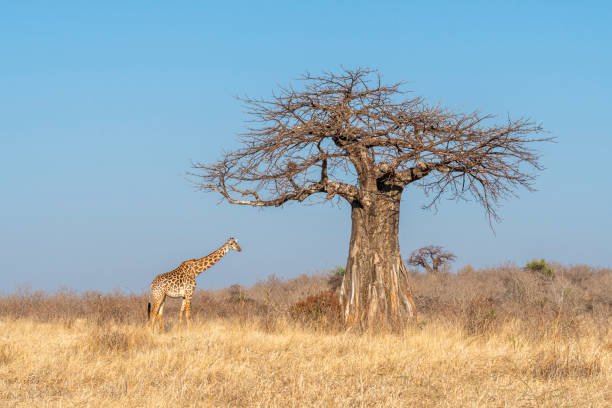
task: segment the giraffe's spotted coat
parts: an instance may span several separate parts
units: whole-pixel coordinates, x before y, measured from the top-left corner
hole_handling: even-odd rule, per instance
[[[230,238],[226,243],[217,250],[203,258],[187,260],[183,262],[175,269],[169,272],[158,275],[152,282],[150,286],[150,291],[153,302],[153,306],[150,310],[151,327],[154,331],[156,317],[158,319],[160,332],[163,331],[162,317],[165,300],[167,296],[178,298],[183,298],[179,320],[179,330],[182,325],[183,314],[189,327],[190,323],[190,315],[191,301],[196,284],[195,278],[202,272],[209,268],[217,262],[231,249],[242,251],[235,238]]]

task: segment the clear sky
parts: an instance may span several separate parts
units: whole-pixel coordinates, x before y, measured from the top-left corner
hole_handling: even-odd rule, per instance
[[[612,95],[612,6],[607,2],[542,1],[416,2],[403,1],[215,2],[47,2],[19,1],[0,4],[0,291],[11,292],[23,285],[53,291],[59,288],[144,291],[155,275],[172,269],[183,260],[206,255],[234,235],[244,251],[231,253],[198,279],[198,288],[217,288],[234,283],[251,284],[272,274],[285,277],[325,270],[346,263],[350,226],[350,213],[346,204],[259,209],[221,204],[217,195],[198,192],[184,179],[192,161],[212,162],[223,150],[237,147],[236,134],[244,129],[245,114],[236,96],[269,97],[274,89],[305,73],[363,66],[378,69],[388,82],[408,81],[407,89],[455,109],[531,118],[542,123],[558,143],[541,145],[545,170],[536,181],[537,193],[520,192],[520,198],[506,201],[498,212],[504,218],[493,234],[481,208],[475,203],[444,202],[437,213],[420,209],[426,200],[417,189],[407,188],[401,210],[400,245],[405,258],[414,248],[438,243],[457,254],[455,270],[467,264],[480,267],[540,258],[567,264],[612,265],[612,183],[610,178]]]

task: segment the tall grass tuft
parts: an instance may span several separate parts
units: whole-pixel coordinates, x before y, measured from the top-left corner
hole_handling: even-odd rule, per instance
[[[101,354],[131,352],[153,348],[154,344],[153,337],[148,328],[127,325],[115,327],[94,325],[88,332],[84,339],[83,344],[85,350],[90,353],[95,354]]]

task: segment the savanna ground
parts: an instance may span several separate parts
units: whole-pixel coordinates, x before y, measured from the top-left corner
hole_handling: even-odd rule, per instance
[[[339,279],[323,275],[299,277],[285,282],[272,277],[249,288],[235,286],[219,291],[199,291],[193,302],[191,330],[177,331],[179,301],[170,300],[165,313],[166,333],[152,335],[146,324],[146,295],[59,292],[54,294],[26,291],[0,297],[0,406],[150,406],[360,407],[434,406],[439,407],[612,407],[612,270],[587,267],[552,265],[552,269],[527,270],[509,265],[476,271],[468,267],[455,274],[411,275],[420,320],[403,328],[346,334],[341,328],[335,294]]]

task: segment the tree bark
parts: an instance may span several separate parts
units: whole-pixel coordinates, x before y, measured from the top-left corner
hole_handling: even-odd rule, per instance
[[[416,318],[416,312],[408,280],[407,272],[401,257],[398,239],[401,191],[392,191],[382,192],[378,191],[366,205],[354,200],[351,206],[352,227],[348,260],[341,290],[340,298],[346,328],[362,330],[383,325],[394,328],[403,327],[411,317]]]

